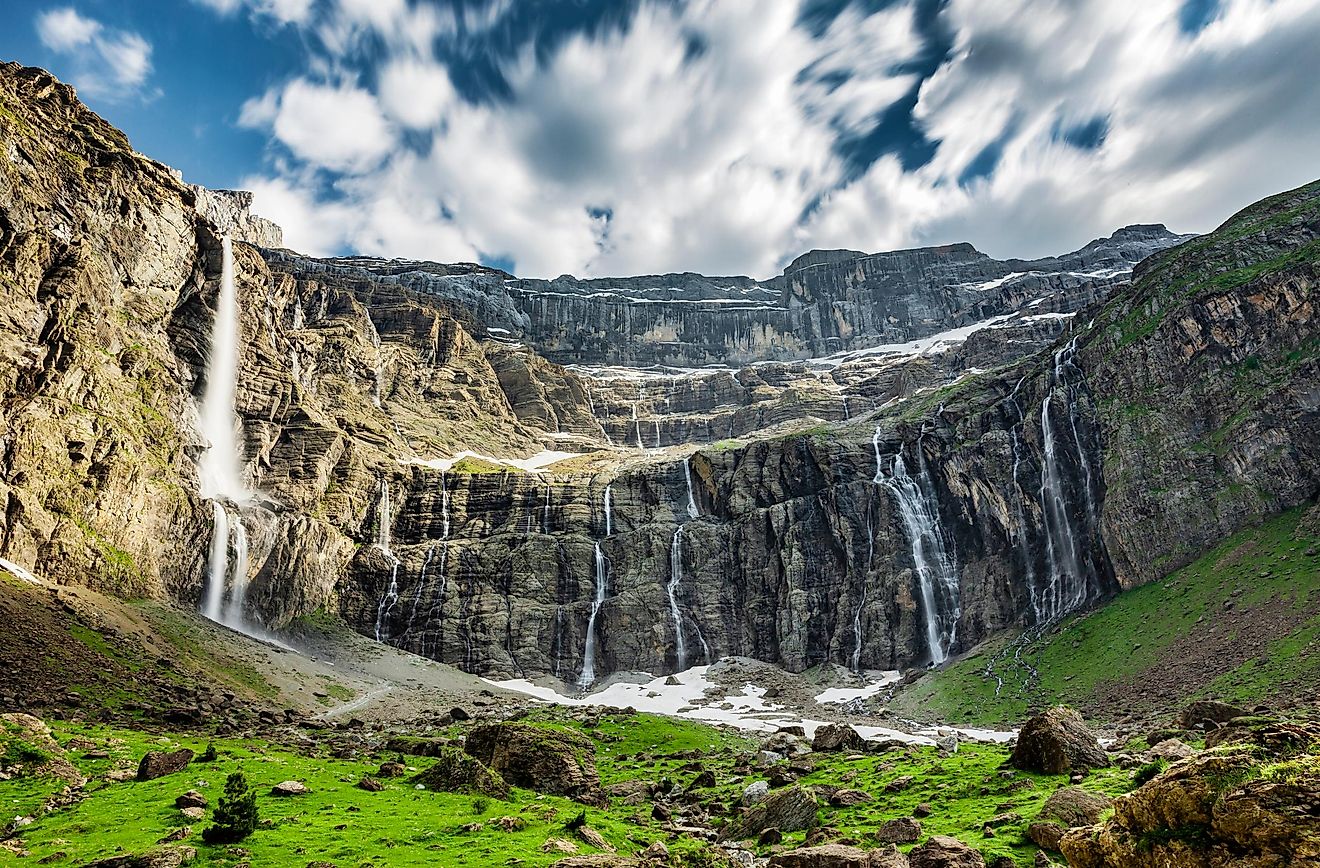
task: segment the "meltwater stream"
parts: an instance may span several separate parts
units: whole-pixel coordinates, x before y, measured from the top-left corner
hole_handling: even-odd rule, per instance
[[[604,555],[598,540],[594,545],[595,593],[585,636],[582,670],[578,680],[578,686],[585,688],[595,682],[596,631],[597,617],[606,598],[608,581],[608,561]],[[603,506],[605,525],[605,535],[607,539],[612,533],[612,507],[611,488],[607,484],[603,497]]]
[[[932,664],[939,665],[945,661],[955,638],[957,623],[961,614],[958,569],[939,517],[938,503],[919,442],[917,446],[918,470],[916,477],[910,475],[902,455],[881,456],[878,438],[874,442],[876,452],[877,470],[874,482],[886,488],[893,495],[910,547],[925,624],[926,637]]]
[[[213,532],[202,614],[212,620],[240,630],[244,627],[243,607],[248,579],[248,539],[240,510],[254,499],[243,477],[243,460],[240,442],[240,421],[236,410],[240,343],[239,310],[231,239],[227,235],[222,238],[222,273],[211,337],[206,375],[206,388],[199,409],[200,433],[210,443],[198,462],[199,494],[213,503]]]

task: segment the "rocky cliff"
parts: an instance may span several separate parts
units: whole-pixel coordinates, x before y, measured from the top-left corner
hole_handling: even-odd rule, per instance
[[[5,303],[0,328],[0,493],[5,503],[0,558],[57,579],[197,606],[219,577],[244,629],[275,629],[301,614],[328,607],[364,634],[486,675],[554,675],[573,683],[625,669],[669,671],[728,654],[747,654],[797,670],[828,660],[859,668],[898,668],[946,659],[1006,625],[1046,625],[1109,594],[1159,575],[1242,523],[1317,496],[1317,370],[1314,304],[1320,184],[1257,204],[1206,237],[1146,258],[1180,239],[1157,227],[1132,227],[1057,260],[996,262],[964,245],[889,254],[811,253],[769,282],[686,275],[606,281],[522,281],[483,266],[310,258],[235,242],[230,260],[220,238],[274,239],[140,155],[45,72],[0,67],[0,287]],[[197,408],[215,351],[216,309],[230,283],[238,299],[236,416],[243,494],[207,501],[199,494],[198,459],[217,445],[199,433]],[[721,364],[708,370],[560,367],[566,361]]]

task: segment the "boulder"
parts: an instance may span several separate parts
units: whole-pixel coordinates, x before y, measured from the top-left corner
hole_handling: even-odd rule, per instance
[[[757,803],[766,797],[769,792],[769,783],[766,781],[757,781],[748,785],[744,790],[741,799],[742,806],[749,807]]]
[[[287,780],[274,785],[271,790],[271,795],[279,797],[292,797],[310,794],[311,790],[303,783],[295,780]]]
[[[829,798],[830,804],[835,807],[850,807],[871,802],[874,797],[863,791],[852,789],[839,789],[832,793]]]
[[[1109,764],[1109,758],[1076,710],[1060,706],[1051,709],[1031,719],[1022,727],[1010,759],[1010,765],[1020,769],[1048,774],[1062,774],[1085,769],[1104,767]]]
[[[509,785],[500,774],[492,770],[476,758],[456,749],[451,748],[442,752],[433,765],[411,779],[414,784],[421,785],[430,790],[441,792],[478,794],[500,799],[508,799]]]
[[[1026,835],[1031,841],[1043,849],[1055,852],[1059,851],[1061,839],[1068,829],[1054,821],[1037,821],[1029,824]]]
[[[1145,755],[1148,761],[1160,759],[1173,762],[1191,757],[1196,753],[1195,749],[1178,739],[1172,738],[1160,742],[1148,750]]]
[[[595,765],[595,745],[590,739],[577,733],[547,729],[526,724],[504,722],[479,726],[469,732],[464,750],[500,776],[509,784],[548,794],[563,795],[585,804],[602,805],[606,801]]]
[[[1213,728],[1248,714],[1246,710],[1231,704],[1214,700],[1199,700],[1191,703],[1180,713],[1177,719],[1178,725],[1187,729],[1198,727]]]
[[[181,771],[188,766],[194,755],[192,750],[184,748],[179,750],[170,752],[150,751],[140,761],[136,778],[140,781],[148,781]]]
[[[865,750],[866,742],[852,727],[845,724],[826,723],[817,728],[811,745],[813,751],[824,752],[845,751],[856,752]]]
[[[739,816],[730,821],[720,832],[720,840],[738,840],[757,837],[765,830],[773,828],[783,832],[789,832],[809,829],[816,826],[818,803],[813,793],[801,786],[793,786],[771,792],[763,800],[747,809]]]
[[[877,828],[875,833],[877,840],[883,843],[898,844],[914,843],[920,839],[922,828],[921,824],[918,820],[908,817],[901,817],[887,821]]]
[[[956,838],[938,835],[932,837],[925,843],[911,851],[908,855],[911,868],[985,868],[985,861],[980,852]]]
[[[189,807],[206,808],[209,804],[207,798],[202,794],[195,790],[189,790],[175,799],[175,807],[180,809]]]
[[[1094,824],[1103,812],[1112,806],[1112,800],[1105,795],[1091,792],[1075,786],[1066,786],[1058,789],[1048,797],[1037,816],[1038,820],[1059,820],[1066,828]]]
[[[636,858],[611,854],[592,854],[572,856],[553,862],[554,868],[638,868],[642,863]]]
[[[368,775],[364,775],[358,782],[356,786],[360,789],[369,792],[381,792],[384,788],[384,784],[380,781]]]

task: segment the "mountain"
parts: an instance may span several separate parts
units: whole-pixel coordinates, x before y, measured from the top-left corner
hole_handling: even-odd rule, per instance
[[[877,254],[813,250],[770,281],[678,275],[617,279],[526,281],[481,266],[356,259],[318,260],[242,242],[279,243],[278,229],[251,216],[243,196],[198,190],[143,156],[46,73],[9,64],[0,76],[8,154],[0,186],[4,302],[0,490],[6,505],[0,556],[23,571],[108,592],[224,608],[234,624],[262,632],[325,609],[363,634],[481,675],[581,678],[631,670],[663,673],[734,654],[800,670],[827,662],[860,669],[904,669],[955,656],[1005,628],[1039,628],[1184,565],[1231,532],[1315,499],[1317,490],[1316,337],[1312,312],[1320,186],[1310,185],[1250,207],[1207,236],[1190,240],[1157,226],[1128,227],[1060,258],[999,262],[965,245]],[[199,493],[199,468],[218,447],[197,423],[221,351],[215,317],[232,285],[237,319],[234,366],[239,488],[208,498]],[[619,367],[663,362],[716,367]]]

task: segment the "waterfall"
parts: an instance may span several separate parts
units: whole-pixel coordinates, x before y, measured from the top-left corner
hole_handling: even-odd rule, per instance
[[[200,433],[210,443],[198,462],[199,495],[213,503],[213,530],[208,569],[208,580],[202,612],[209,619],[242,630],[244,622],[243,606],[248,578],[247,535],[240,510],[251,502],[252,496],[243,477],[243,460],[240,440],[241,424],[236,410],[240,345],[239,307],[231,240],[227,235],[222,238],[222,269],[206,372],[206,387],[199,409]],[[231,586],[228,604],[225,600],[226,584]]]
[[[687,670],[687,654],[681,615],[677,601],[677,590],[682,578],[682,540],[684,525],[679,525],[676,529],[671,543],[670,564],[671,564],[670,577],[667,587],[667,592],[675,633],[676,671]]]
[[[937,499],[920,444],[916,445],[918,472],[916,479],[910,475],[901,453],[891,456],[887,474],[876,436],[874,442],[877,459],[875,482],[890,491],[894,498],[910,547],[925,624],[927,644],[932,664],[938,665],[945,661],[955,636],[960,610],[957,566],[940,522]]]
[[[1044,459],[1041,466],[1039,496],[1046,539],[1046,559],[1049,575],[1045,588],[1032,596],[1037,623],[1049,623],[1083,606],[1092,597],[1090,579],[1093,574],[1078,534],[1079,518],[1070,506],[1069,489],[1063,462],[1065,458],[1074,461],[1083,474],[1082,496],[1084,511],[1082,533],[1086,534],[1094,527],[1098,513],[1091,464],[1078,430],[1074,409],[1077,393],[1072,377],[1081,373],[1073,360],[1078,342],[1076,337],[1056,352],[1048,392],[1043,400],[1040,419]],[[1068,428],[1057,430],[1052,408],[1055,396],[1061,389],[1067,402]]]
[[[595,594],[587,627],[585,641],[582,671],[577,684],[584,688],[589,687],[595,680],[595,663],[596,625],[599,612],[606,598],[607,586],[607,561],[602,552],[599,542],[594,544],[594,553],[596,584]]]
[[[687,506],[689,517],[696,520],[700,515],[700,511],[695,496],[691,463],[691,454],[684,459],[684,467],[687,486],[688,504]]]
[[[612,486],[608,484],[605,489],[603,498],[604,506],[605,532],[606,537],[612,536]]]
[[[642,440],[640,422],[638,411],[638,403],[633,401],[632,408],[632,421],[634,425],[636,446],[640,449],[645,448]]]
[[[392,564],[389,584],[378,605],[378,612],[375,625],[375,637],[377,641],[387,641],[388,633],[382,630],[388,627],[388,619],[390,612],[399,599],[398,584],[398,576],[400,561],[391,549],[391,532],[392,516],[390,491],[387,480],[382,478],[380,485],[380,498],[377,511],[378,525],[376,546]]]
[[[548,535],[551,531],[551,509],[552,489],[551,485],[547,482],[545,492],[545,500],[542,513],[542,532]]]
[[[1013,457],[1012,476],[1014,487],[1015,514],[1018,528],[1017,533],[1017,544],[1023,559],[1024,574],[1031,597],[1033,613],[1038,623],[1041,619],[1042,613],[1039,604],[1035,570],[1035,560],[1030,546],[1025,505],[1019,472],[1023,459],[1024,451],[1022,439],[1022,430],[1025,426],[1026,418],[1017,397],[1026,379],[1025,375],[1017,383],[1007,399],[1012,405],[1018,417],[1018,422],[1010,430],[1010,434]]]

